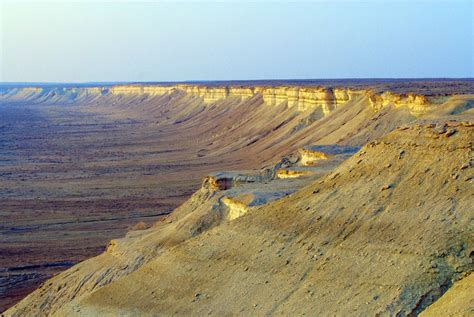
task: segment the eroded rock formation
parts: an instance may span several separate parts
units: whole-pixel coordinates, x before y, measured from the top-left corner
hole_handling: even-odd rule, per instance
[[[66,101],[70,101],[93,96],[101,96],[105,94],[128,96],[134,95],[161,96],[177,91],[181,91],[187,94],[201,98],[205,104],[211,104],[232,97],[238,97],[245,100],[259,95],[267,106],[275,106],[284,104],[299,111],[321,109],[323,114],[327,115],[333,111],[339,106],[354,100],[367,97],[372,107],[378,111],[389,105],[408,108],[413,115],[420,115],[426,113],[433,105],[440,102],[439,98],[431,98],[413,93],[399,94],[388,91],[380,93],[376,93],[369,89],[334,88],[282,86],[273,87],[269,86],[213,86],[182,84],[170,85],[150,85],[128,84],[126,85],[115,85],[108,87],[62,88],[51,88],[31,87],[10,89],[0,94],[0,98],[21,98],[39,101],[56,95],[63,96]]]
[[[85,261],[54,277],[5,314],[10,315],[41,315],[152,314],[158,311],[167,314],[214,314],[244,313],[253,314],[325,313],[346,314],[365,312],[376,314],[416,314],[430,305],[456,280],[472,270],[468,263],[472,240],[465,236],[472,199],[467,186],[472,183],[472,124],[454,122],[472,118],[472,95],[449,96],[383,92],[366,89],[279,86],[212,86],[178,84],[174,85],[122,85],[80,88],[12,88],[1,91],[0,101],[22,100],[33,103],[86,103],[90,112],[101,101],[117,111],[114,115],[121,118],[132,113],[135,118],[152,121],[155,128],[164,130],[158,137],[167,138],[178,131],[191,131],[173,150],[189,149],[181,159],[198,166],[203,160],[213,160],[225,166],[243,166],[243,158],[265,168],[256,172],[210,172],[199,190],[167,218],[148,229],[130,231],[126,237],[112,240],[103,254]],[[341,146],[359,146],[367,143],[358,153],[336,168],[357,149],[347,152],[337,150]],[[308,157],[278,159],[304,148]],[[405,126],[382,138],[398,126]]]

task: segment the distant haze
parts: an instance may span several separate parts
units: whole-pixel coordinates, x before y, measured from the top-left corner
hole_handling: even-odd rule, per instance
[[[473,1],[369,1],[259,2],[158,2],[111,1],[107,2],[25,2],[0,0],[0,81],[20,82],[156,81],[321,78],[474,77],[474,24]]]

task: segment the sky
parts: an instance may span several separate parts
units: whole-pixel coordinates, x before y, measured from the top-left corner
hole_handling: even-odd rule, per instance
[[[145,1],[20,1],[0,0],[0,82],[85,82],[152,81],[288,79],[371,78],[393,78],[474,77],[474,1],[425,1],[274,1]]]

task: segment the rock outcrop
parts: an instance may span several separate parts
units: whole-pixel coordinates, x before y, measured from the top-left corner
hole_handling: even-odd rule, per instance
[[[400,94],[395,94],[391,92],[385,92],[381,94],[369,94],[369,100],[372,106],[375,110],[379,110],[388,105],[393,105],[396,107],[408,108],[410,112],[415,115],[421,115],[429,111],[433,106],[433,102],[430,102],[429,98],[423,95],[409,94],[402,95]]]
[[[316,164],[322,160],[326,160],[337,155],[350,155],[354,153],[359,149],[358,147],[331,145],[310,145],[312,146],[307,146],[301,149],[299,149],[300,161],[303,166],[311,166]]]

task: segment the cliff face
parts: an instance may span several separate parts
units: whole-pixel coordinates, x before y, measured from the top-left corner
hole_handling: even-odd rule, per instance
[[[171,92],[176,87],[168,86],[160,86],[138,85],[117,85],[110,87],[109,92],[113,95],[147,95],[152,96],[163,95]]]
[[[210,87],[194,85],[158,86],[137,86],[125,85],[123,86],[114,86],[109,90],[113,94],[145,94],[153,96],[166,94],[176,90],[181,90],[188,94],[201,98],[205,104],[210,104],[231,97],[239,97],[244,99],[251,98],[257,95],[262,97],[265,104],[269,106],[277,106],[284,103],[290,108],[294,108],[300,111],[313,110],[317,108],[321,108],[325,116],[333,111],[336,107],[356,99],[368,96],[372,108],[378,111],[387,106],[391,105],[408,109],[413,115],[420,115],[427,112],[433,104],[428,98],[422,95],[410,94],[404,95],[387,92],[376,94],[368,90],[359,90],[336,88],[278,87],[267,87],[263,86],[247,87]]]
[[[137,94],[160,95],[169,93],[175,90],[180,90],[188,94],[201,98],[205,104],[209,104],[231,97],[239,97],[244,99],[251,98],[257,95],[261,96],[265,104],[269,106],[277,106],[285,102],[289,108],[295,108],[300,111],[322,107],[326,115],[338,105],[342,104],[362,95],[365,91],[356,91],[349,89],[306,88],[292,87],[267,87],[263,86],[247,87],[236,87],[232,86],[226,87],[210,87],[195,85],[182,85],[168,86],[136,86],[130,85],[114,86],[109,90],[113,94]]]
[[[374,109],[379,110],[389,105],[393,105],[396,107],[409,109],[409,111],[415,115],[419,115],[423,114],[427,112],[433,107],[433,103],[429,101],[427,97],[420,95],[410,94],[404,95],[396,94],[389,92],[385,92],[379,95],[373,94],[369,95],[369,100],[371,105]]]
[[[244,100],[258,96],[262,98],[265,105],[272,106],[278,106],[285,103],[288,107],[301,111],[321,109],[323,114],[327,115],[340,106],[354,100],[368,98],[371,106],[374,110],[379,111],[383,108],[390,105],[407,109],[414,115],[420,115],[425,113],[433,107],[433,102],[423,95],[410,94],[404,95],[387,92],[377,94],[365,89],[358,90],[341,88],[300,87],[286,86],[275,87],[263,86],[228,86],[216,87],[212,86],[180,84],[174,85],[116,85],[109,87],[63,88],[41,88],[37,87],[17,88],[5,91],[0,96],[0,100],[18,99],[40,102],[47,98],[56,97],[58,102],[84,101],[86,97],[97,97],[109,94],[113,96],[145,96],[150,97],[166,95],[176,91],[181,91],[189,95],[200,98],[207,105],[232,97],[238,97]]]
[[[44,87],[25,87],[23,88],[12,88],[0,90],[0,102],[13,102],[44,103],[61,103],[84,102],[91,102],[100,98],[108,93],[108,87],[86,87],[74,88]]]
[[[284,102],[288,103],[288,107],[295,107],[301,111],[321,107],[325,115],[331,112],[337,106],[352,100],[355,96],[360,96],[364,91],[355,91],[348,89],[309,88],[287,87],[279,87],[277,88],[257,88],[257,90],[262,96],[266,104],[271,105],[277,105]]]

